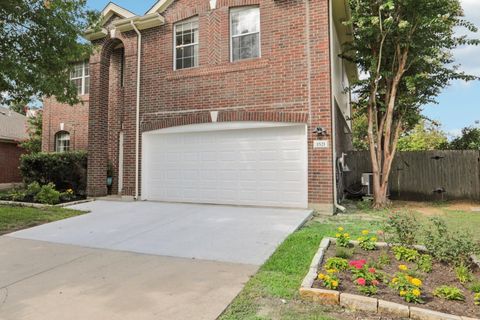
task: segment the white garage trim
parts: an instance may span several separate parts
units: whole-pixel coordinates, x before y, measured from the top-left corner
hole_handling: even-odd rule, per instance
[[[308,171],[307,126],[303,124],[264,122],[221,122],[174,127],[143,133],[142,138],[142,199],[159,201],[205,203],[307,208],[308,198]]]

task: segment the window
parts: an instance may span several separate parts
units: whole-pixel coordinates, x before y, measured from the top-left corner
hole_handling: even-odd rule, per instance
[[[68,152],[70,149],[70,135],[67,131],[61,131],[55,134],[55,151],[58,152]]]
[[[199,33],[198,18],[195,17],[175,24],[174,29],[174,39],[175,43],[174,58],[174,69],[184,69],[198,66]]]
[[[260,11],[258,7],[245,7],[241,8],[235,8],[230,11],[231,37],[231,61],[246,59],[256,58],[260,56]]]
[[[73,70],[70,75],[70,78],[73,83],[77,89],[77,91],[78,95],[82,95],[89,94],[90,79],[89,70],[89,63],[88,61],[84,61],[84,62],[76,64],[73,69]]]

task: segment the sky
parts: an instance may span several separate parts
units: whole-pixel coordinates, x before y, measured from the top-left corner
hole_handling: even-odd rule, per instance
[[[437,99],[438,104],[425,106],[423,114],[427,117],[440,122],[444,131],[453,136],[458,135],[463,127],[474,125],[476,121],[480,121],[480,81],[469,82],[457,81],[446,88]],[[469,46],[456,49],[454,55],[457,63],[462,65],[461,69],[470,74],[480,76],[480,46],[476,47]],[[465,18],[480,27],[480,0],[460,0],[465,12]],[[116,0],[115,3],[137,14],[143,14],[152,6],[156,3],[156,0],[141,1],[135,0]],[[87,3],[93,9],[102,10],[109,1],[103,0],[88,0]],[[480,33],[478,33],[472,37],[480,38]],[[459,33],[464,34],[464,30],[459,30]]]

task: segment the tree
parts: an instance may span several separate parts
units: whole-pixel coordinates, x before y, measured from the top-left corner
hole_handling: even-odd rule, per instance
[[[39,110],[36,115],[36,116],[28,118],[28,131],[29,139],[21,143],[21,147],[25,149],[27,153],[36,153],[41,152],[42,146],[42,125],[43,113]]]
[[[462,135],[452,140],[449,145],[449,149],[458,150],[480,150],[480,128],[476,127],[467,127],[462,129]]]
[[[26,115],[26,103],[22,101],[13,101],[15,102],[11,102],[9,106],[9,109],[23,115]]]
[[[92,51],[92,46],[79,40],[81,36],[88,26],[96,26],[99,20],[97,13],[86,9],[86,0],[9,0],[0,2],[0,104],[8,104],[12,101],[29,101],[33,98],[40,99],[45,96],[55,96],[58,101],[73,104],[78,102],[77,91],[68,77],[73,63],[89,57]]]
[[[452,50],[460,45],[479,44],[479,40],[471,40],[464,36],[458,38],[454,33],[456,27],[464,27],[473,32],[477,31],[476,27],[462,18],[463,14],[459,0],[349,0],[351,17],[345,24],[352,29],[353,42],[347,44],[341,56],[359,66],[360,70],[368,76],[353,83],[353,89],[359,98],[354,107],[367,116],[367,133],[373,176],[374,208],[380,208],[388,205],[387,190],[391,168],[401,134],[413,128],[421,119],[421,106],[433,102],[442,89],[455,79],[471,80],[478,79],[458,71],[458,67],[453,65]]]
[[[404,134],[399,138],[398,145],[398,151],[415,151],[434,150],[445,149],[448,145],[448,141],[447,136],[444,132],[440,130],[438,123],[430,121],[423,119],[410,131]]]

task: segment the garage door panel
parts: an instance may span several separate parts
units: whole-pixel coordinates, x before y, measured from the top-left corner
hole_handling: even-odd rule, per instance
[[[307,159],[306,128],[302,125],[267,128],[257,128],[245,130],[227,130],[186,133],[150,134],[144,135],[142,161],[142,197],[149,200],[249,205],[307,207]]]

